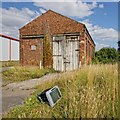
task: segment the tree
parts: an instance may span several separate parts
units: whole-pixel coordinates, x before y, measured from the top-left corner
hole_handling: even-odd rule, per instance
[[[95,53],[95,56],[94,63],[104,63],[102,64],[109,63],[113,63],[117,62],[118,58],[118,51],[114,48],[103,48],[101,49]]]

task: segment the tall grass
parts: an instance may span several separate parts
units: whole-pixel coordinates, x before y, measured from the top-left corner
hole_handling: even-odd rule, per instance
[[[115,65],[96,65],[86,66],[78,70],[71,72],[63,73],[62,76],[57,79],[52,81],[53,82],[47,82],[37,86],[38,90],[29,98],[26,100],[24,105],[23,106],[19,106],[12,110],[6,115],[3,117],[10,117],[15,118],[13,117],[22,118],[117,118],[118,114],[118,77],[117,64]],[[53,87],[54,85],[58,85],[61,91],[62,95],[62,97],[60,101],[52,108],[44,103],[40,103],[36,98],[36,94],[41,91],[50,87]]]
[[[39,67],[27,67],[21,66],[17,66],[15,67],[10,69],[2,72],[2,76],[3,80],[13,82],[22,81],[35,78],[40,78],[40,77],[49,73],[54,72],[54,70],[50,69],[39,69]]]

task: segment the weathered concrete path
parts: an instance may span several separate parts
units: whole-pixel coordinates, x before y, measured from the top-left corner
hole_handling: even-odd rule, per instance
[[[19,105],[23,104],[23,101],[35,91],[35,86],[36,86],[45,81],[54,79],[59,77],[62,75],[59,73],[50,73],[52,74],[48,74],[42,77],[37,79],[33,79],[20,82],[12,83],[11,83],[7,85],[2,87],[2,114],[6,113],[9,110],[17,105]]]

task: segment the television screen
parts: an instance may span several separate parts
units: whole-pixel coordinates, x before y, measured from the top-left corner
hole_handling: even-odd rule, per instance
[[[59,86],[55,86],[52,88],[47,89],[42,92],[40,92],[37,96],[38,100],[41,101],[42,101],[48,104],[52,107],[56,104],[56,103],[61,97],[61,93],[58,87]]]
[[[61,96],[60,93],[56,87],[50,94],[52,99],[55,104],[59,98],[60,99]]]
[[[61,97],[61,93],[58,87],[59,86],[56,86],[46,92],[46,96],[48,100],[51,107],[53,107],[56,103]]]

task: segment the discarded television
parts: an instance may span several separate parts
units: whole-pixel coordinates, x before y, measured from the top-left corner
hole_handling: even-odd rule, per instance
[[[42,92],[40,92],[37,96],[38,100],[46,103],[52,107],[58,102],[58,99],[59,101],[61,97],[61,93],[58,86],[55,86],[52,88],[47,89]]]

